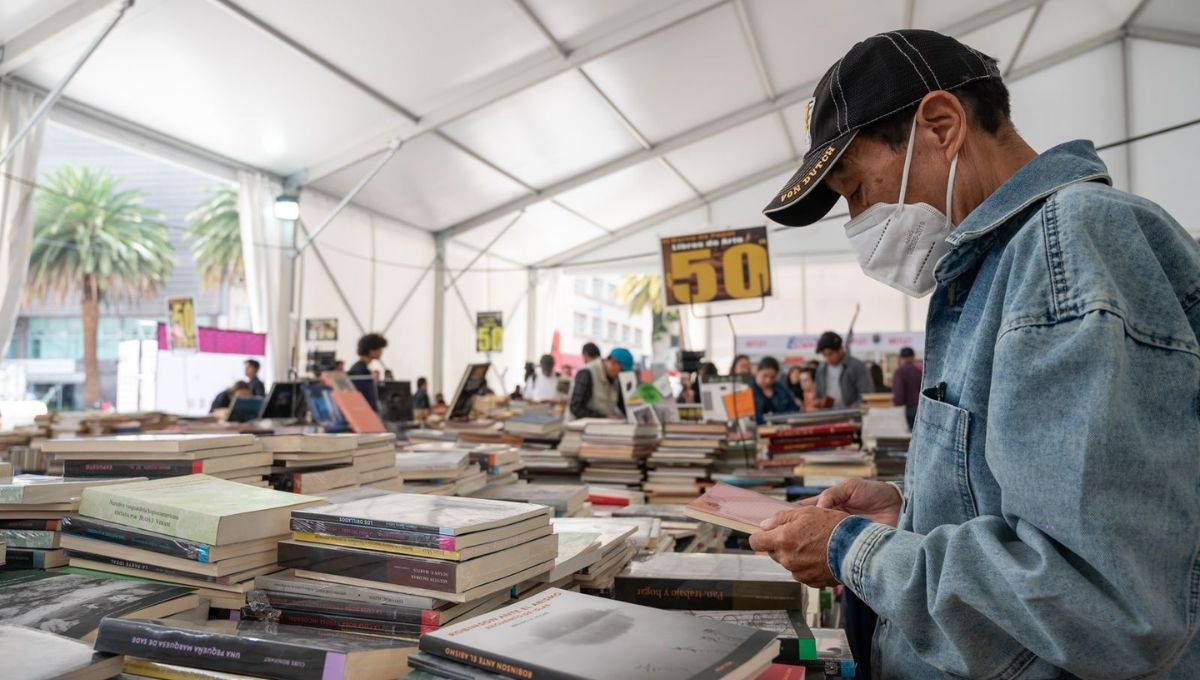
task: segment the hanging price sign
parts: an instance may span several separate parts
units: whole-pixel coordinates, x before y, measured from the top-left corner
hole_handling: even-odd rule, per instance
[[[750,227],[716,232],[665,238],[661,241],[665,290],[668,305],[678,305],[758,298],[771,295],[771,279],[767,227]]]
[[[483,353],[502,352],[504,335],[502,317],[502,312],[493,311],[491,312],[478,312],[476,327],[476,352]]]
[[[194,351],[198,349],[198,331],[195,313],[194,299],[190,298],[169,298],[168,303],[168,312],[167,333],[168,345],[171,350],[179,350]]]

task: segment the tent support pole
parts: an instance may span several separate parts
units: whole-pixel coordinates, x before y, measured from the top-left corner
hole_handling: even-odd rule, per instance
[[[4,166],[24,139],[53,107],[68,85],[133,4],[133,0],[124,0],[115,15],[96,36],[59,83],[50,91],[30,117],[11,139],[8,146],[0,154],[0,167]]]
[[[396,154],[401,146],[399,140],[394,140],[389,145],[387,151],[379,161],[341,200],[316,228],[303,244],[292,253],[293,260],[299,256],[305,249],[314,244],[315,240],[334,220],[357,195],[369,184]]]
[[[537,295],[539,280],[539,271],[532,267],[527,270],[528,280],[527,295],[528,299],[527,320],[527,357],[531,360],[538,356],[538,318],[539,308]]]
[[[445,237],[435,234],[434,287],[434,315],[432,332],[433,350],[432,384],[435,394],[444,392],[443,386],[445,351],[445,330],[446,248]]]
[[[386,336],[388,331],[398,318],[401,313],[417,292],[425,279],[438,263],[436,257],[425,269],[406,295],[388,321],[379,332]]]
[[[346,309],[360,334],[365,334],[366,331],[361,321],[357,316],[354,309],[327,263],[319,249],[314,245],[312,250],[322,268],[328,276],[333,287]],[[309,232],[301,219],[296,222],[307,237]],[[300,253],[293,253],[293,258]],[[310,237],[309,241],[311,244],[312,240]]]

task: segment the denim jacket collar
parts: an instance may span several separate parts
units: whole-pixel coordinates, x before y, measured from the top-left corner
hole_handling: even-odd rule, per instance
[[[1099,157],[1092,142],[1087,140],[1075,140],[1054,147],[1039,155],[1023,167],[965,218],[946,240],[955,248],[938,263],[935,274],[938,281],[947,281],[962,273],[986,250],[991,241],[982,237],[991,234],[1035,203],[1071,184],[1090,181],[1101,181],[1111,185],[1111,178],[1104,163]]]

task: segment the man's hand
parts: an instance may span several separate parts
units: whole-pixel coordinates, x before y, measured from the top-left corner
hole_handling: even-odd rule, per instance
[[[836,486],[829,488],[818,496],[800,501],[799,505],[838,510],[851,514],[861,516],[872,521],[894,527],[897,527],[903,499],[896,487],[884,482],[850,479]]]
[[[750,536],[750,546],[757,551],[765,551],[792,574],[796,580],[814,587],[825,587],[839,584],[828,567],[828,547],[831,535],[838,524],[850,515],[841,511],[812,507],[804,507],[779,513],[763,523],[763,531]]]

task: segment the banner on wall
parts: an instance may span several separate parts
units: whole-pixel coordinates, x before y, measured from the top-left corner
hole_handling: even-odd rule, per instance
[[[768,235],[764,226],[664,238],[661,242],[664,287],[668,305],[672,306],[757,298],[771,296],[771,280]]]
[[[749,355],[754,358],[770,355],[782,359],[790,356],[815,357],[819,335],[747,335],[737,337],[736,353]],[[850,355],[860,355],[868,353],[894,354],[904,347],[911,347],[919,354],[923,353],[926,335],[922,332],[904,332],[862,333],[856,332],[851,340]]]
[[[194,302],[193,298],[169,298],[168,305],[167,340],[169,350],[197,351],[198,347],[198,330],[196,322]]]
[[[314,318],[305,320],[306,330],[305,341],[314,342],[334,341],[338,340],[338,318]]]
[[[476,351],[480,353],[487,353],[502,352],[504,336],[502,312],[498,311],[477,312],[476,329]]]

